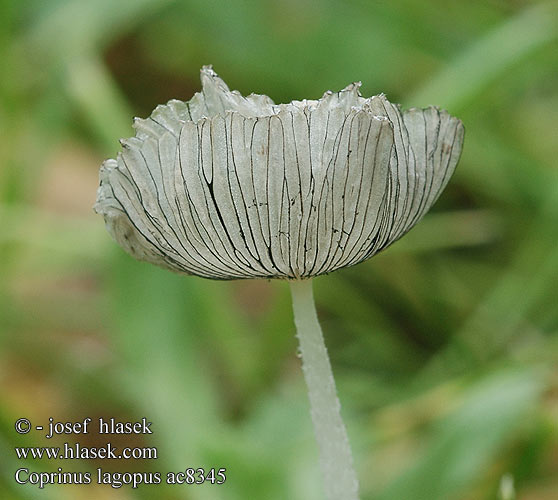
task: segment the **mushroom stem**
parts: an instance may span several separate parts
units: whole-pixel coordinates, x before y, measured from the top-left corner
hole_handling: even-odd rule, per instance
[[[311,279],[290,281],[294,315],[302,360],[302,366],[310,400],[311,413],[316,439],[318,444],[325,491],[329,500],[358,500],[358,482],[354,468],[347,432],[340,413],[340,403],[338,398],[332,371],[322,332],[318,320],[313,295]]]

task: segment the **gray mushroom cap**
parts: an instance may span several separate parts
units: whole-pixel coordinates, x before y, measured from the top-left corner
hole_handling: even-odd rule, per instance
[[[268,96],[252,94],[246,97],[228,87],[209,66],[201,70],[202,90],[186,103],[175,99],[157,107],[148,119],[135,119],[136,136],[122,141],[122,152],[102,164],[95,211],[103,215],[109,233],[131,256],[181,273],[216,279],[269,278],[297,279],[319,275],[366,260],[401,237],[430,209],[451,177],[461,153],[464,131],[461,121],[435,107],[402,111],[382,95],[364,98],[359,93],[360,83],[354,83],[339,92],[326,92],[321,99],[297,101],[276,106]]]

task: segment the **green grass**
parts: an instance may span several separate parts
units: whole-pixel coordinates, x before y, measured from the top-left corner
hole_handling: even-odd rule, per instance
[[[146,116],[156,105],[172,98],[188,99],[199,87],[198,68],[210,62],[234,89],[271,95],[277,102],[315,97],[360,79],[366,96],[382,92],[407,106],[441,105],[462,119],[467,129],[463,156],[454,178],[432,211],[407,237],[370,261],[316,280],[316,297],[361,481],[363,500],[497,500],[503,476],[513,477],[517,499],[550,500],[556,497],[558,354],[558,141],[558,4],[554,2],[348,1],[183,1],[35,0],[0,4],[0,497],[17,500],[41,498],[83,499],[320,500],[319,471],[285,282],[213,282],[176,276],[127,257],[112,241],[93,211],[98,165],[119,150],[118,138],[132,135],[132,116]],[[12,423],[22,416],[43,424],[50,416],[64,420],[103,416],[134,420],[144,416],[153,421],[154,434],[144,439],[130,438],[122,446],[158,446],[160,458],[154,462],[18,462],[12,447],[51,444],[37,433],[17,436]],[[34,470],[180,471],[188,467],[227,467],[228,478],[225,486],[112,488],[95,486],[38,488],[16,485],[12,474],[22,465]],[[89,436],[86,445],[103,445],[103,437]]]

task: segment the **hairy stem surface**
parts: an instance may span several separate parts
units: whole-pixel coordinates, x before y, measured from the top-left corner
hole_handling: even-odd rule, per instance
[[[311,279],[290,281],[295,321],[302,359],[302,366],[308,390],[313,424],[318,445],[325,492],[329,500],[358,500],[358,482],[354,468],[347,432],[340,413],[340,404],[337,394],[331,366],[318,320],[314,302]]]

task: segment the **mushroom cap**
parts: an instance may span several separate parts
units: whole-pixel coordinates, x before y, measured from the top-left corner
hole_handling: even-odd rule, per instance
[[[134,119],[135,137],[121,140],[122,152],[102,164],[95,211],[103,215],[109,233],[131,256],[180,273],[215,279],[270,278],[300,279],[315,276],[364,261],[397,240],[419,221],[437,199],[456,167],[462,148],[464,129],[460,121],[437,107],[402,111],[382,95],[364,98],[359,93],[360,83],[354,83],[339,92],[326,92],[322,98],[275,105],[268,96],[252,94],[246,97],[228,87],[208,65],[201,70],[202,90],[187,102],[173,100],[156,108],[148,119]]]

